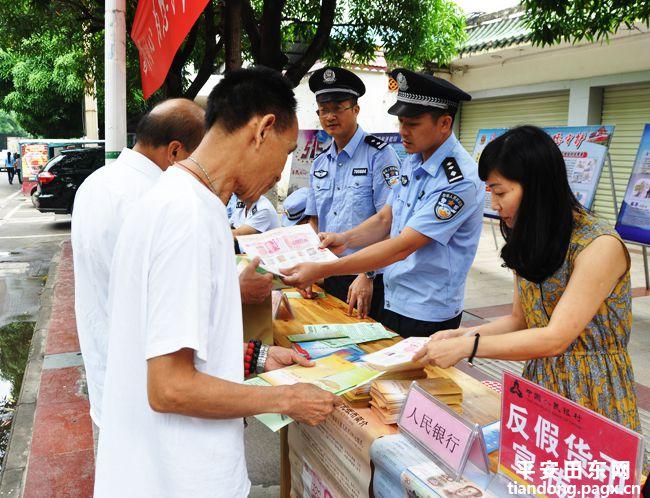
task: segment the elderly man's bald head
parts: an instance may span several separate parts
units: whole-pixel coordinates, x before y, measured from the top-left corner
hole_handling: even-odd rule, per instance
[[[150,111],[142,117],[137,126],[136,133],[136,142],[142,145],[155,148],[160,147],[167,147],[171,142],[176,141],[180,142],[185,150],[191,153],[199,144],[205,132],[204,111],[198,104],[188,99],[176,98],[166,100],[158,104]]]

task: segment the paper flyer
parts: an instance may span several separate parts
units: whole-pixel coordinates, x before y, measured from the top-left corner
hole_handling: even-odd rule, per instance
[[[352,324],[330,324],[304,325],[305,334],[321,332],[336,332],[346,336],[340,339],[332,339],[321,341],[326,345],[332,347],[341,347],[384,339],[395,338],[398,334],[388,331],[384,326],[379,323],[354,323]]]
[[[305,367],[294,365],[273,371],[260,374],[261,378],[273,385],[292,385],[300,382],[312,384],[335,394],[342,394],[381,375],[381,372],[360,364],[350,362],[336,355],[326,357],[315,360],[313,367]]]
[[[386,371],[408,370],[416,368],[420,366],[412,361],[412,357],[424,346],[429,342],[430,337],[409,337],[389,347],[373,353],[365,355],[362,360],[370,365],[374,368]]]
[[[261,261],[260,266],[266,270],[277,275],[282,275],[281,270],[295,265],[302,262],[323,262],[336,260],[337,256],[328,249],[320,249],[320,239],[309,224],[278,228],[259,234],[237,236],[240,249],[250,257],[259,257]]]
[[[255,415],[255,418],[274,432],[278,432],[277,431],[293,422],[293,419],[285,415],[273,413],[263,414]],[[267,387],[272,387],[269,383],[259,377],[255,377],[245,381],[244,383],[250,385],[262,386]]]

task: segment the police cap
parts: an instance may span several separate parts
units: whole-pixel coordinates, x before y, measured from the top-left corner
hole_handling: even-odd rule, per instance
[[[389,108],[388,113],[397,116],[411,117],[431,111],[438,110],[455,114],[460,101],[471,101],[471,96],[446,80],[427,74],[414,72],[403,68],[399,68],[392,71],[390,75],[398,84],[397,102]]]
[[[338,67],[327,66],[314,72],[309,79],[309,84],[310,90],[315,94],[317,103],[338,102],[353,98],[361,97],[365,92],[365,86],[361,79],[351,71]]]

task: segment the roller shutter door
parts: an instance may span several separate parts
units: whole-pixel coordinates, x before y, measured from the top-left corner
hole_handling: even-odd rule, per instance
[[[484,128],[507,128],[522,124],[533,124],[541,127],[550,126],[567,126],[569,95],[568,91],[556,92],[532,95],[503,97],[490,99],[485,99],[463,103],[460,112],[460,141],[467,151],[472,154],[478,130]]]
[[[650,122],[650,83],[641,85],[605,87],[603,94],[602,118],[601,123],[615,126],[613,138],[610,147],[610,153],[614,174],[614,179],[619,209],[625,192],[639,145],[644,125]],[[595,212],[612,223],[616,223],[612,198],[609,173],[606,164],[598,188],[594,205]]]

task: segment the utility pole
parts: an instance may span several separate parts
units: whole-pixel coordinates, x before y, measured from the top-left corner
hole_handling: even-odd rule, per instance
[[[116,159],[120,152],[126,145],[127,132],[126,127],[126,29],[125,16],[126,0],[106,0],[105,5],[105,151],[107,163]]]

